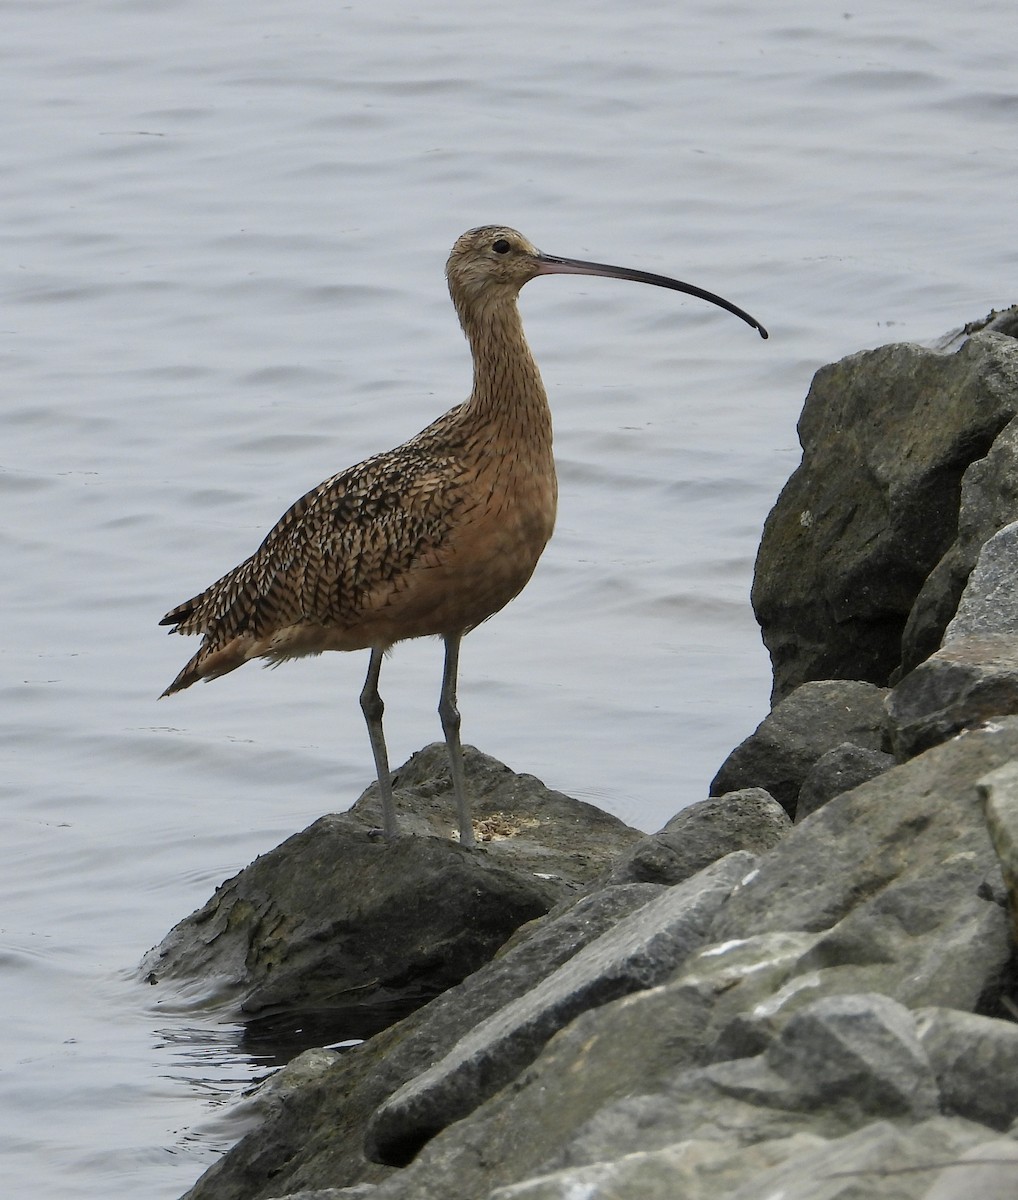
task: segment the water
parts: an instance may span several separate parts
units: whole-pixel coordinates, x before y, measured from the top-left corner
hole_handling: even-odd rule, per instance
[[[157,617],[248,554],[290,500],[338,468],[402,440],[467,393],[469,365],[440,274],[449,245],[462,229],[492,220],[515,224],[547,251],[669,272],[730,297],[770,326],[767,344],[728,314],[674,294],[605,280],[544,278],[526,288],[522,310],[554,404],[562,499],[558,532],[528,590],[464,644],[461,702],[468,741],[648,830],[703,794],[720,761],[765,713],[770,674],[747,600],[761,522],[798,457],[794,424],[814,369],[846,353],[892,340],[933,341],[949,328],[1015,301],[1016,252],[1007,231],[1014,200],[1017,100],[1005,0],[842,5],[656,2],[471,5],[462,0],[375,3],[26,0],[0,4],[4,400],[0,414],[0,492],[4,493],[0,737],[3,794],[0,928],[2,1169],[8,1192],[70,1197],[178,1196],[235,1135],[222,1106],[265,1066],[232,1051],[232,1031],[200,1016],[161,1011],[132,973],[141,953],[235,870],[326,810],[348,806],[371,777],[370,758],[356,703],[365,656],[334,656],[262,674],[255,667],[157,704],[194,643],[162,637]],[[382,674],[393,763],[437,736],[439,645],[400,647]]]

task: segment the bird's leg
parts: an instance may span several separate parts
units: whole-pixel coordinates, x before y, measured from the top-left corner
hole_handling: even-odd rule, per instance
[[[384,706],[378,690],[378,683],[383,654],[382,648],[372,647],[367,676],[360,697],[360,704],[366,720],[368,732],[375,763],[382,808],[382,832],[387,841],[395,840],[398,832],[387,753],[382,722]]]
[[[447,747],[451,774],[458,815],[461,845],[472,849],[476,844],[471,819],[469,802],[467,797],[460,734],[461,720],[457,705],[457,679],[459,651],[462,635],[458,633],[445,638],[445,663],[441,693],[438,710]]]

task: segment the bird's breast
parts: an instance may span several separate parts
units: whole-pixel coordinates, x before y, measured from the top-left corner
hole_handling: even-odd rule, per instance
[[[383,603],[375,608],[368,620],[375,643],[388,643],[419,636],[445,635],[473,628],[501,609],[521,591],[530,578],[554,528],[558,489],[551,459],[534,469],[493,452],[474,464],[467,463],[454,488],[455,499],[447,515],[446,535],[393,583]]]

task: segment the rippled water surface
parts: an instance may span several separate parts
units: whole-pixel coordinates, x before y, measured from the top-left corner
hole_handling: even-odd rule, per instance
[[[704,794],[717,766],[765,713],[770,674],[747,599],[760,526],[798,456],[794,424],[814,369],[835,357],[894,339],[931,342],[948,329],[1015,301],[1014,190],[1018,109],[1009,3],[912,0],[897,4],[598,2],[500,5],[175,0],[0,2],[0,238],[3,242],[2,563],[0,938],[2,1172],[9,1195],[159,1199],[181,1194],[235,1134],[220,1106],[265,1067],[231,1050],[231,1029],[159,1009],[132,972],[142,952],[234,871],[325,811],[347,807],[372,777],[357,701],[365,655],[329,656],[265,674],[253,666],[167,701],[155,699],[194,647],[156,628],[160,615],[244,557],[290,501],[336,469],[399,442],[467,393],[470,363],[441,278],[447,248],[464,228],[494,220],[518,226],[545,250],[672,273],[728,296],[770,326],[768,343],[726,313],[672,293],[599,279],[541,278],[526,289],[521,307],[554,407],[562,495],[558,530],[528,590],[464,643],[461,700],[467,741],[649,831]],[[401,646],[382,674],[393,763],[436,737],[440,645]]]

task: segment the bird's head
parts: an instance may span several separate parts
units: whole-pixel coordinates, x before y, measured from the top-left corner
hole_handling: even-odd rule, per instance
[[[509,227],[491,225],[475,228],[460,236],[453,247],[447,263],[447,277],[451,296],[465,326],[484,314],[511,304],[524,284],[539,275],[568,274],[631,280],[692,295],[733,313],[767,339],[767,331],[754,317],[724,298],[692,284],[638,269],[543,254],[519,232]]]
[[[541,254],[535,246],[516,230],[503,226],[491,225],[472,229],[459,237],[451,250],[446,269],[450,292],[458,308],[462,302],[470,306],[482,305],[488,300],[514,298],[523,285],[540,273]]]

